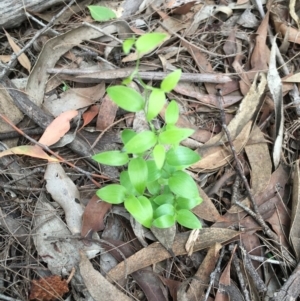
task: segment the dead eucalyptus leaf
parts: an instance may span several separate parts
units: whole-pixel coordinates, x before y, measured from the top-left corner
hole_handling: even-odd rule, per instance
[[[22,53],[22,54],[17,57],[19,58],[17,58],[19,62],[29,73],[31,69],[31,64],[29,59],[28,58],[25,53]],[[11,36],[3,29],[5,33],[9,43],[13,50],[15,54],[18,54],[21,50],[21,48],[16,44]]]

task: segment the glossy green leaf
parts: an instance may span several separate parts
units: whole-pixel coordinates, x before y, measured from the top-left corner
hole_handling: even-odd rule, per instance
[[[158,169],[161,169],[164,164],[166,155],[166,151],[164,146],[160,144],[158,144],[154,147],[153,152],[153,157],[155,162]]]
[[[153,201],[155,203],[158,205],[169,204],[173,204],[174,202],[174,195],[171,193],[165,193],[160,195],[159,195],[154,198]]]
[[[148,170],[147,165],[145,160],[141,158],[133,158],[135,159],[131,159],[128,165],[128,172],[130,180],[134,188],[141,194],[143,194],[146,187],[148,176]]]
[[[199,194],[197,186],[192,177],[185,172],[183,171],[177,171],[173,173],[173,174],[169,179],[169,187],[174,194],[185,198],[195,198],[199,197]]]
[[[148,228],[152,227],[151,226],[152,221],[153,217],[153,211],[152,206],[150,200],[143,196],[139,196],[138,198],[134,196],[130,196],[125,199],[124,204],[124,205],[127,210],[139,223]]]
[[[147,182],[147,190],[148,190],[150,194],[155,195],[159,194],[161,189],[161,185],[159,184],[157,180],[151,182]]]
[[[139,37],[135,43],[137,51],[141,54],[144,54],[149,52],[153,50],[157,47],[166,39],[167,35],[163,33],[148,33]]]
[[[105,201],[112,204],[118,204],[123,203],[125,196],[126,192],[127,192],[125,187],[122,186],[117,184],[111,184],[99,189],[96,193],[98,197],[104,201]]]
[[[164,92],[168,93],[170,92],[175,88],[179,81],[182,73],[180,69],[178,69],[167,75],[161,83],[160,87]]]
[[[187,228],[192,229],[201,229],[202,227],[201,223],[197,217],[190,211],[186,209],[182,209],[178,211],[177,210],[177,214],[176,219],[179,224]]]
[[[150,94],[148,101],[148,105],[146,117],[147,121],[150,121],[156,117],[162,109],[165,104],[166,100],[165,94],[162,90],[158,89],[153,89]]]
[[[135,39],[133,38],[129,38],[125,40],[122,45],[123,51],[125,54],[129,54],[130,51],[135,42]]]
[[[111,166],[121,166],[128,163],[129,159],[127,154],[123,152],[117,151],[108,151],[100,153],[99,153],[93,156],[92,155],[92,159],[102,164],[110,165]]]
[[[166,161],[169,165],[176,166],[189,166],[199,161],[200,160],[200,156],[195,152],[188,148],[183,146],[176,146],[178,147],[172,148],[166,153]]]
[[[199,196],[200,197],[192,198],[186,198],[180,197],[176,198],[176,207],[178,210],[181,209],[187,209],[191,210],[192,209],[198,205],[202,202],[202,198]]]
[[[130,141],[128,140],[131,140],[136,134],[136,132],[130,129],[126,129],[122,131],[121,135],[121,139],[124,145]]]
[[[173,205],[169,204],[164,204],[160,206],[155,210],[155,211],[153,215],[154,219],[155,219],[161,216],[166,215],[174,215],[175,213],[175,209]]]
[[[108,21],[108,20],[116,18],[116,14],[110,9],[106,7],[103,6],[91,5],[87,7],[89,8],[92,18],[96,21]]]
[[[144,131],[137,134],[124,145],[124,148],[127,153],[140,154],[141,154],[153,147],[157,142],[157,136],[151,131]]]
[[[107,88],[107,92],[112,101],[113,101],[120,107],[130,112],[137,112],[143,109],[145,105],[145,103],[144,99],[141,95],[140,93],[133,89],[125,86],[116,85],[111,87]]]
[[[178,121],[179,115],[179,108],[177,102],[174,100],[172,100],[167,107],[165,114],[165,120],[166,124],[170,125],[174,124],[173,125]]]
[[[159,142],[163,144],[169,144],[176,145],[180,143],[182,141],[190,136],[194,133],[194,130],[190,129],[182,128],[176,128],[178,129],[173,129],[167,130],[159,134]]]
[[[174,215],[163,215],[153,221],[152,225],[158,228],[168,228],[174,225],[176,220],[175,219]]]

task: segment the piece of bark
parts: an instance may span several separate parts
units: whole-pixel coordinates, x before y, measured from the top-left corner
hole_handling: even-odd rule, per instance
[[[0,3],[0,28],[8,28],[15,27],[21,24],[26,18],[25,11],[36,12],[40,12],[48,8],[61,3],[65,4],[65,0],[25,0],[21,1],[1,0]]]

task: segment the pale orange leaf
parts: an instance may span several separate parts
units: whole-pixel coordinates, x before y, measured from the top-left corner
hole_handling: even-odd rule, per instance
[[[58,162],[59,160],[55,158],[51,157],[46,153],[38,146],[22,145],[24,146],[19,146],[8,149],[4,151],[0,152],[0,158],[9,155],[26,155],[32,157],[48,160],[50,162]]]
[[[29,73],[31,69],[31,64],[27,56],[23,53],[17,58],[20,64],[26,69],[27,69]],[[9,34],[3,29],[7,37],[8,41],[14,52],[16,54],[21,51],[21,48],[17,45]]]
[[[65,112],[61,114],[51,122],[51,123],[46,129],[39,141],[40,143],[45,145],[50,146],[56,143],[57,142],[69,131],[70,127],[70,120],[76,116],[77,116],[78,112],[75,110],[71,110]]]

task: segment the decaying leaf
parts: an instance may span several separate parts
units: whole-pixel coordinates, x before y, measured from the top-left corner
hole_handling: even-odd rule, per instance
[[[289,236],[289,240],[290,240],[292,244],[298,260],[299,260],[300,256],[300,209],[299,205],[300,195],[300,173],[299,168],[300,160],[297,160],[294,164],[293,190],[292,206],[291,223],[291,227]]]
[[[192,281],[189,286],[188,290],[186,293],[186,300],[193,301],[201,300],[202,296],[207,288],[207,286],[209,283],[211,273],[215,268],[215,266],[219,257],[219,251],[222,247],[221,243],[216,243],[216,244],[210,247],[204,259],[198,269]]]
[[[268,86],[274,102],[275,108],[275,140],[273,148],[273,162],[276,169],[280,162],[281,152],[283,140],[283,127],[284,123],[283,104],[283,95],[282,90],[281,79],[277,70],[276,65],[276,38],[274,38],[270,58],[269,69],[267,78],[268,82]]]
[[[17,57],[18,60],[21,65],[30,72],[31,68],[31,64],[28,58],[25,53],[23,53]],[[19,53],[21,50],[21,48],[17,45],[9,34],[4,30],[5,33],[9,43],[13,50],[15,54]]]
[[[84,237],[92,238],[94,232],[97,232],[103,230],[104,226],[104,218],[106,214],[110,209],[112,205],[108,203],[103,201],[100,201],[98,197],[96,195],[92,197],[92,198],[88,203],[85,209],[82,217],[82,221],[81,236]]]
[[[102,100],[99,110],[96,127],[98,131],[99,130],[102,131],[109,127],[114,122],[118,108],[118,106],[106,95]]]
[[[40,139],[39,142],[47,146],[51,146],[57,142],[69,131],[70,127],[70,123],[71,119],[78,115],[78,112],[75,110],[71,110],[73,111],[68,111],[61,114],[51,122],[51,123],[46,129],[44,133]]]
[[[44,159],[49,161],[50,162],[58,162],[59,160],[55,158],[50,156],[45,152],[38,146],[22,145],[24,146],[19,146],[8,149],[4,151],[0,152],[0,158],[4,156],[11,155],[25,155],[36,158]]]
[[[79,192],[76,186],[70,178],[66,174],[64,170],[59,163],[51,163],[50,165],[49,163],[45,172],[44,178],[47,182],[46,187],[47,191],[51,194],[52,198],[63,208],[66,216],[66,220],[68,227],[73,234],[80,233],[81,231],[82,221],[83,207],[80,203],[80,197]]]
[[[83,124],[79,129],[78,131],[82,130],[85,126],[89,124],[97,115],[99,111],[99,105],[93,105],[86,111],[82,114]]]
[[[102,300],[111,301],[119,300],[122,301],[128,301],[132,300],[119,290],[112,284],[99,273],[101,272],[96,271],[91,263],[84,253],[80,251],[80,256],[81,258],[79,266],[81,275],[86,286],[89,292],[95,301],[104,301]]]
[[[199,149],[200,154],[202,159],[190,167],[193,169],[209,172],[227,164],[231,161],[233,156],[230,147],[226,144],[222,145],[218,145],[218,141],[216,146],[211,146],[207,149],[204,149],[205,145]],[[243,149],[247,142],[250,134],[252,123],[250,120],[248,123],[239,134],[233,142],[236,152],[239,153]],[[202,152],[202,148],[205,150]],[[212,139],[207,142],[209,143]]]
[[[63,113],[67,111],[72,111],[87,107],[93,104],[101,99],[105,93],[105,86],[104,82],[94,86],[82,88],[71,88],[64,92],[59,95],[59,98],[50,99],[44,101],[43,106],[46,110],[50,112],[52,115],[56,117]]]
[[[170,253],[159,243],[153,243],[146,248],[142,249],[126,260],[126,266],[124,262],[122,262],[119,264],[108,273],[107,278],[108,280],[112,279],[116,281],[123,279],[125,276],[126,272],[129,274],[143,268],[171,257]],[[196,241],[194,245],[194,252],[203,249],[207,248],[217,243],[223,243],[239,235],[239,232],[233,230],[217,228],[212,228],[208,229],[199,229],[199,240]],[[186,254],[185,244],[189,236],[190,232],[183,232],[185,233],[180,233],[175,236],[174,243],[172,247],[175,256]]]

